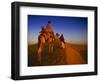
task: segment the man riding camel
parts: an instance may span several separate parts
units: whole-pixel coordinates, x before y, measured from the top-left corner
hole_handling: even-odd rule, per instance
[[[38,64],[40,64],[41,66],[42,60],[41,56],[42,58],[42,52],[45,45],[46,44],[48,44],[48,53],[52,53],[53,51],[53,45],[54,43],[53,42],[55,41],[58,46],[58,43],[61,48],[65,48],[64,43],[63,45],[64,41],[65,43],[64,38],[62,34],[60,38],[56,32],[56,35],[55,37],[51,24],[51,21],[48,21],[48,25],[47,23],[46,27],[42,26],[41,29],[40,33],[39,31],[40,35],[38,37],[38,47],[37,52],[38,60]],[[56,37],[57,36],[58,39],[56,39]],[[60,41],[58,41],[58,40],[59,40]],[[56,42],[56,41],[57,41],[57,42]]]

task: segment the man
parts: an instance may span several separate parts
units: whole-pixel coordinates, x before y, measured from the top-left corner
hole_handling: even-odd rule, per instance
[[[65,42],[63,34],[62,34],[59,39],[60,39],[61,43],[61,48],[65,48]]]

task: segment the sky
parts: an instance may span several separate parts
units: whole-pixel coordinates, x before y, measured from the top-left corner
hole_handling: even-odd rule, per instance
[[[69,43],[82,44],[86,44],[87,42],[87,34],[88,18],[86,17],[72,17],[64,16],[66,17],[62,16],[51,16],[35,15],[28,15],[28,43],[31,44],[37,43],[38,39],[39,32],[41,31],[41,26],[46,26],[49,20],[51,21],[52,29],[53,27],[54,33],[56,33],[63,34],[66,42]]]

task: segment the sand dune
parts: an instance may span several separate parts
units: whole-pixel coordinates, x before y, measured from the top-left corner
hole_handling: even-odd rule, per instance
[[[65,56],[66,54],[66,58],[67,64],[85,64],[86,63],[84,59],[81,57],[80,53],[69,45],[66,44],[66,51],[65,49],[66,53]]]
[[[48,50],[47,45],[44,49],[43,47],[42,58],[42,64],[43,66],[52,65],[74,65],[78,64],[76,65],[81,64],[87,64],[87,46],[86,45],[82,45],[72,44],[66,43],[66,45],[65,49],[64,49],[57,47],[56,48],[56,44],[55,46],[54,44],[53,53],[48,53]],[[37,59],[37,53],[36,55],[37,48],[37,44],[33,45],[29,45],[28,48],[28,66],[38,66]]]

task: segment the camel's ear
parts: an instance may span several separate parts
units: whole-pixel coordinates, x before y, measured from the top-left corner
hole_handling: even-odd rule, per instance
[[[48,24],[51,24],[51,21],[49,19]]]
[[[41,30],[43,27],[44,26],[41,26]]]
[[[41,25],[41,29],[44,29],[46,27],[42,26]]]

